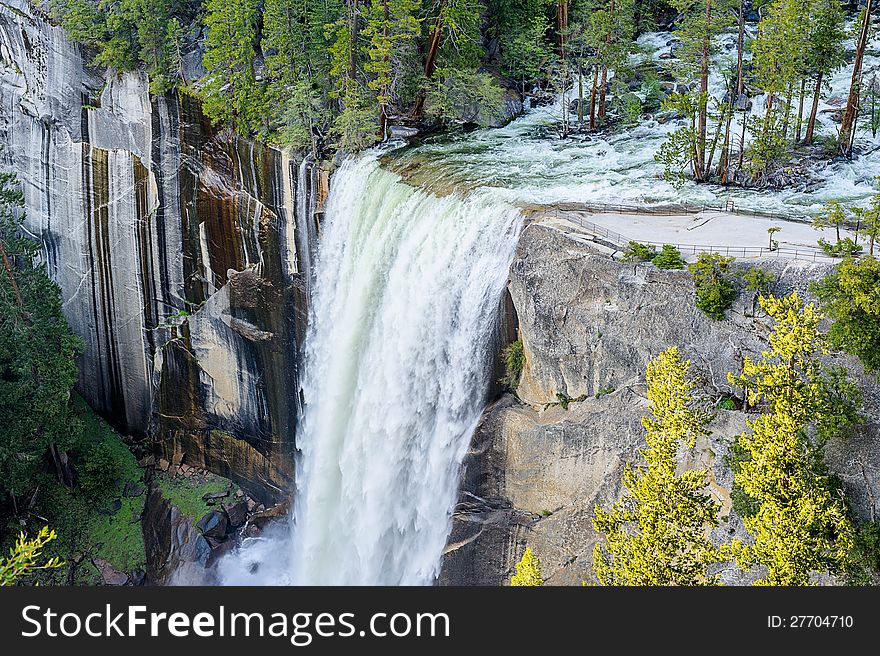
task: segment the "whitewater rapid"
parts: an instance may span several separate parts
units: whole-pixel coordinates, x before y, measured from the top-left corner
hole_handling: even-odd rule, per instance
[[[403,183],[398,176],[379,167],[376,154],[345,163],[333,177],[316,263],[302,386],[304,412],[296,432],[299,451],[293,519],[289,530],[248,542],[220,567],[225,584],[290,584],[419,585],[432,583],[437,576],[456,498],[459,468],[486,400],[491,374],[501,299],[521,227],[519,211],[487,194],[434,196]]]

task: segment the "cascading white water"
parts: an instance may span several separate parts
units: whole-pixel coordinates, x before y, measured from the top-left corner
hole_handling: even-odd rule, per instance
[[[459,468],[485,401],[500,300],[520,229],[520,213],[486,194],[438,197],[414,189],[380,167],[375,155],[344,164],[333,179],[318,255],[306,352],[303,391],[306,408],[298,429],[299,460],[292,528],[286,545],[264,541],[242,551],[224,571],[225,583],[253,583],[414,585],[431,583],[437,575],[455,501]]]

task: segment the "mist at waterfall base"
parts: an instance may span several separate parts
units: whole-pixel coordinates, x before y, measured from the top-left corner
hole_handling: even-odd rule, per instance
[[[232,585],[430,585],[437,576],[457,494],[459,468],[486,400],[490,380],[501,299],[520,229],[519,211],[486,194],[438,197],[415,189],[378,165],[375,154],[343,165],[333,178],[316,263],[309,330],[305,344],[303,388],[305,407],[297,432],[297,481],[291,526],[246,541],[218,565],[221,583]]]

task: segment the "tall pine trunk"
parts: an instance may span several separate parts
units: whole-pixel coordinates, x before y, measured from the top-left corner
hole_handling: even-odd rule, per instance
[[[782,132],[783,143],[787,137],[787,135],[791,111],[791,106],[793,94],[793,83],[790,83],[789,85],[785,103],[785,114],[783,119]]]
[[[744,89],[743,74],[743,61],[744,39],[744,0],[740,0],[739,4],[738,19],[737,59],[737,75],[736,90],[737,98],[742,94]]]
[[[558,53],[563,62],[565,59],[566,39],[566,35],[568,27],[568,4],[567,0],[558,0],[557,11],[557,41]]]
[[[431,80],[436,69],[436,59],[442,40],[442,35],[444,27],[443,20],[443,11],[445,8],[446,0],[441,1],[437,20],[433,29],[425,62],[423,74],[426,81]],[[410,116],[416,120],[421,120],[424,114],[424,107],[426,99],[426,93],[423,88],[418,94],[415,105]]]
[[[872,0],[866,0],[866,4],[854,61],[851,82],[846,108],[840,130],[839,148],[841,153],[847,157],[851,156],[853,139],[855,130],[855,122],[860,90],[861,72],[871,21]]]
[[[349,21],[349,28],[350,32],[349,37],[349,65],[348,78],[351,83],[355,82],[357,77],[357,52],[358,28],[359,0],[349,0],[349,8],[350,12]]]
[[[721,180],[721,184],[726,185],[729,181],[730,153],[731,131],[733,114],[734,114],[732,105],[726,119],[725,134],[718,170],[719,175]]]
[[[606,113],[606,100],[608,67],[603,63],[601,75],[601,85],[599,91],[599,111],[598,109],[599,124],[604,125]],[[609,15],[612,27],[606,37],[606,43],[610,46],[614,41],[613,27],[615,16],[615,0],[611,0],[609,7]]]
[[[381,93],[383,98],[379,106],[379,140],[384,141],[387,137],[388,111],[388,106],[390,91],[387,85],[383,85]],[[389,33],[390,17],[388,0],[382,0],[383,4],[384,23],[383,30],[383,37],[388,44],[390,36]],[[383,58],[383,62],[386,68],[389,62],[389,54],[386,52]]]
[[[701,50],[700,69],[700,84],[699,88],[701,96],[697,127],[697,142],[695,151],[694,172],[695,179],[702,180],[706,167],[705,156],[707,125],[708,101],[707,103],[710,59],[710,46],[711,6],[711,0],[705,0],[705,32]]]
[[[706,182],[710,179],[712,164],[717,146],[721,136],[725,119],[723,115],[718,122],[717,128],[708,154],[706,159],[702,181]]]
[[[579,95],[578,106],[578,127],[581,132],[583,128],[584,111],[584,97],[583,74],[581,63],[579,59],[578,66],[578,91]]]
[[[813,140],[815,126],[823,81],[823,73],[821,70],[817,76],[815,89],[810,113],[803,143],[806,145],[811,145]]]
[[[806,83],[806,78],[802,78],[801,82],[798,111],[797,120],[795,142],[796,144],[800,142],[802,129],[804,100]]]
[[[736,98],[733,103],[738,102],[744,91],[743,66],[744,36],[744,0],[740,0],[739,5],[738,18],[737,63]],[[742,168],[744,150],[747,112],[745,108],[742,113],[742,128],[738,156],[738,170]],[[728,176],[728,171],[722,172],[722,178],[726,183]]]
[[[589,126],[591,131],[595,130],[597,126],[596,121],[596,110],[597,90],[599,70],[598,62],[595,62],[593,69],[593,79],[590,99],[589,112]]]

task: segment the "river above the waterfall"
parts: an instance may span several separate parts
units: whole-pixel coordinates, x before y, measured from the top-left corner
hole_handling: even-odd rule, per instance
[[[416,145],[394,151],[384,158],[384,164],[416,185],[442,194],[452,190],[491,188],[499,200],[518,205],[550,204],[563,202],[650,206],[690,204],[716,207],[731,204],[738,210],[801,218],[817,215],[830,199],[863,205],[876,190],[874,183],[880,172],[880,136],[872,137],[868,124],[860,121],[855,143],[857,155],[853,160],[822,158],[807,159],[812,181],[781,190],[767,190],[687,182],[680,188],[663,179],[663,166],[653,158],[668,135],[686,123],[682,120],[659,121],[657,116],[645,115],[637,125],[616,130],[559,137],[564,105],[561,98],[553,104],[532,109],[503,128],[489,128],[426,136]],[[818,108],[817,135],[834,136],[840,128],[833,116],[848,92],[852,71],[850,63],[839,69],[829,80],[830,90],[825,92]],[[736,35],[730,34],[719,36],[719,53],[710,81],[710,94],[721,99],[726,91],[723,77],[714,72],[734,63]],[[642,35],[638,41],[643,51],[634,59],[651,60],[660,67],[660,56],[670,52],[675,35],[666,31]],[[869,76],[880,70],[880,37],[874,38],[864,60],[864,75]],[[763,95],[753,96],[751,116],[762,115],[767,101]],[[735,143],[739,136],[742,114],[738,114],[731,130]],[[566,99],[577,98],[571,92]]]

